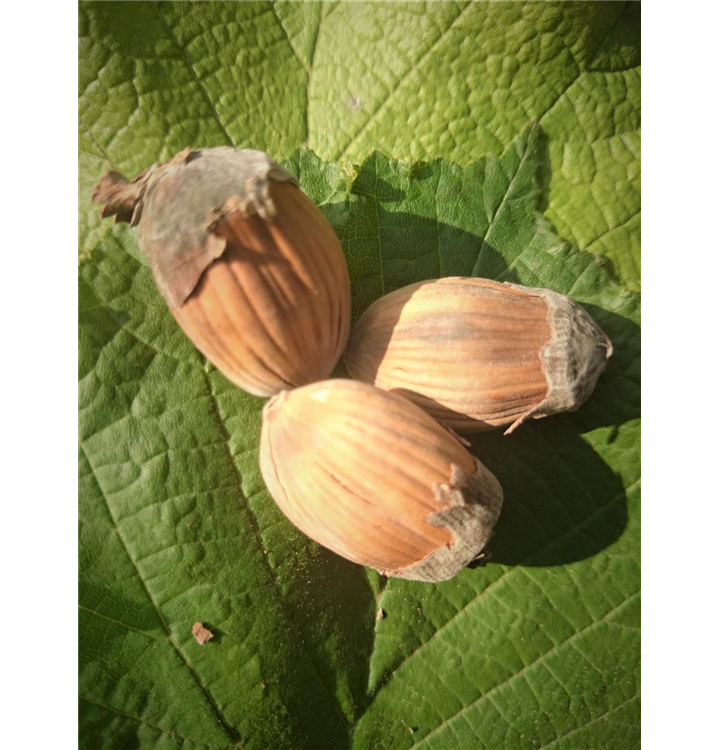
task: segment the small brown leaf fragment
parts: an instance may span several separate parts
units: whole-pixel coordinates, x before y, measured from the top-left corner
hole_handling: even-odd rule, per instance
[[[208,641],[214,637],[214,635],[209,629],[205,628],[201,622],[196,622],[192,628],[192,634],[199,645],[204,645]]]
[[[384,619],[386,615],[385,611],[381,608],[377,611],[376,620],[380,620]]]

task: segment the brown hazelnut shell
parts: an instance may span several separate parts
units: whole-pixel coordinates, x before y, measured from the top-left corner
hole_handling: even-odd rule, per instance
[[[92,198],[105,205],[100,213],[139,226],[139,244],[150,265],[157,284],[179,324],[201,352],[235,384],[255,395],[266,396],[329,376],[342,353],[349,333],[350,289],[346,264],[339,240],[321,211],[297,186],[295,179],[261,151],[220,148],[182,151],[167,162],[152,166],[131,183],[114,171],[103,176]]]
[[[475,432],[506,425],[508,434],[526,420],[577,409],[588,399],[613,350],[609,339],[581,306],[566,296],[553,291],[475,278],[455,277],[417,283],[392,292],[373,303],[355,325],[343,358],[352,377],[407,397],[444,424],[460,432]]]
[[[503,496],[499,482],[464,446],[457,438],[417,406],[399,396],[353,380],[326,380],[275,396],[264,407],[260,448],[260,466],[267,488],[283,512],[303,533],[347,559],[375,568],[385,575],[435,583],[452,577],[483,552],[500,512]]]

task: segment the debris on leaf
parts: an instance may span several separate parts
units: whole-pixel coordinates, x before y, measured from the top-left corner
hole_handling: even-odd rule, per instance
[[[196,622],[192,628],[192,634],[199,645],[204,645],[208,641],[214,637],[214,634],[208,629],[204,627],[202,623]]]
[[[380,608],[377,612],[376,618],[377,620],[381,620],[385,618],[386,614],[384,610]]]

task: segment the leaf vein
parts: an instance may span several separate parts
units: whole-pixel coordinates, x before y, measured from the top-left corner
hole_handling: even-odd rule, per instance
[[[579,731],[597,722],[626,705],[640,698],[640,695],[634,695],[614,706],[585,724],[577,727],[562,735],[558,736],[547,745],[543,745],[540,750],[547,750],[552,747],[558,742]]]
[[[181,739],[197,745],[201,747],[214,748],[218,748],[222,750],[228,750],[236,745],[221,745],[208,743],[185,736],[173,730],[169,731],[158,726],[141,718],[120,710],[112,706],[97,701],[83,695],[79,695],[79,699],[114,713],[150,727],[165,735]]]
[[[333,708],[347,727],[349,726],[347,719],[337,702],[336,698],[325,683],[308,651],[304,647],[303,642],[289,613],[285,598],[280,586],[276,573],[264,551],[264,545],[258,521],[246,497],[242,491],[249,524],[272,583],[272,587],[283,612],[284,618],[294,634],[296,641],[304,651],[314,671],[318,681],[322,686],[330,699]],[[203,368],[203,373],[208,391],[216,416],[218,426],[228,453],[231,465],[241,487],[242,481],[242,476],[233,458],[229,443],[230,437],[225,424],[215,395],[212,388],[207,372]]]
[[[81,444],[81,449],[94,476],[97,486],[101,493],[112,521],[114,529],[135,572],[149,600],[156,612],[169,641],[180,659],[185,665],[230,740],[235,743],[235,747],[242,748],[237,737],[237,733],[228,723],[221,709],[210,691],[194,668],[188,660],[179,645],[173,637],[169,626],[162,613],[160,608],[155,601],[133,557],[130,552],[125,539],[120,531],[107,496],[94,469],[89,456]]]
[[[208,107],[224,136],[229,144],[235,147],[234,141],[229,134],[218,113],[209,95],[193,67],[184,49],[179,43],[177,38],[165,20],[156,4],[156,0],[150,0],[150,5],[155,11],[161,24],[172,41],[179,51],[192,79],[193,79],[206,102]]]
[[[128,630],[158,641],[168,640],[165,638],[160,638],[157,636],[144,630],[138,629],[123,622],[110,617],[81,604],[78,604],[78,608],[88,613],[112,623],[119,625]]]
[[[102,153],[105,159],[115,171],[120,171],[118,167],[110,156],[106,150],[98,141],[90,129],[82,119],[83,118],[78,118],[80,123],[86,132],[91,141],[93,142]]]
[[[481,695],[475,700],[470,702],[438,725],[419,741],[411,746],[417,748],[425,744],[428,739],[443,727],[447,726],[459,716],[463,716],[464,712],[478,704],[483,700],[488,699],[494,693],[509,684],[514,680],[525,675],[526,671],[544,662],[547,657],[558,649],[568,645],[575,639],[606,620],[611,615],[634,599],[641,591],[635,591],[619,604],[613,607],[601,617],[559,643],[552,646],[546,651],[539,655],[536,659],[508,678],[497,684]]]
[[[519,175],[522,171],[530,154],[533,152],[534,146],[533,142],[534,132],[529,134],[524,153],[514,174],[502,198],[499,206],[493,215],[489,220],[489,224],[481,242],[470,276],[474,276],[477,270],[480,259],[488,238],[492,230],[495,226],[500,213],[509,200],[509,196]]]
[[[390,89],[384,98],[378,105],[374,111],[358,129],[341,152],[333,158],[336,162],[345,157],[348,151],[379,113],[388,103],[401,87],[406,79],[410,76],[442,40],[467,9],[472,6],[472,2],[468,2],[459,12],[431,46],[427,48],[403,75],[399,79],[393,89]]]
[[[470,601],[462,607],[450,618],[439,627],[427,640],[422,643],[399,664],[391,675],[390,679],[423,649],[429,645],[435,637],[460,616],[475,605],[478,601],[501,581],[506,579],[510,574],[523,571],[521,565],[536,555],[556,544],[567,536],[581,530],[583,526],[590,523],[596,516],[601,514],[612,504],[618,500],[637,484],[641,480],[637,480],[626,488],[622,490],[575,526],[533,551],[517,564],[505,570]],[[381,684],[374,693],[378,693],[382,686]]]
[[[294,56],[308,75],[309,77],[309,69],[297,52],[277,12],[274,1],[269,3],[269,4],[273,14],[279,26],[287,40],[287,42]]]

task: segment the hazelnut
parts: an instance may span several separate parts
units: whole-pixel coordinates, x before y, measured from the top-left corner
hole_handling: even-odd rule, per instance
[[[400,396],[363,383],[344,379],[323,381],[274,396],[264,407],[260,451],[261,471],[269,491],[285,515],[308,536],[343,557],[391,576],[433,582],[451,578],[483,552],[500,512],[503,496],[499,481],[469,453],[456,436],[415,405]]]
[[[408,398],[444,424],[460,432],[474,432],[510,424],[507,435],[526,420],[577,409],[589,397],[612,352],[612,343],[586,312],[570,298],[552,291],[475,278],[456,277],[418,283],[398,290],[379,299],[368,308],[353,329],[344,357],[351,376]]]
[[[148,260],[158,286],[178,323],[200,351],[235,384],[255,395],[265,396],[329,376],[341,355],[348,335],[350,316],[350,286],[342,248],[326,217],[300,189],[292,176],[259,150],[218,148],[182,151],[169,161],[152,166],[131,183],[115,171],[106,174],[94,190],[93,201],[106,204],[100,212],[139,227],[139,246]]]

